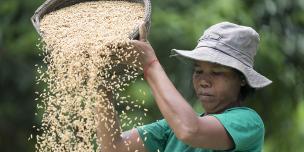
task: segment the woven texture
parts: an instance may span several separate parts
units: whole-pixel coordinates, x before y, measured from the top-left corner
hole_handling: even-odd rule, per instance
[[[89,1],[94,1],[92,0],[46,0],[35,12],[31,19],[32,22],[37,32],[41,35],[43,35],[42,34],[40,30],[40,22],[44,15],[56,10],[79,3]],[[151,25],[151,4],[150,0],[116,0],[119,1],[127,1],[137,3],[143,3],[145,7],[145,13],[144,20],[148,33]],[[139,29],[137,26],[130,34],[129,38],[132,39],[138,39],[139,35]],[[103,0],[98,0],[101,1]]]

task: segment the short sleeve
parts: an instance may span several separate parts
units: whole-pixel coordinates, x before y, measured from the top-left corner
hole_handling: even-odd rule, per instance
[[[160,152],[164,151],[164,150],[166,146],[170,130],[170,129],[167,122],[163,119],[153,123],[139,127],[137,129],[139,134],[141,138],[144,143],[146,149],[150,152],[155,152],[160,151]]]
[[[265,133],[263,121],[257,113],[251,109],[247,109],[243,108],[245,109],[231,109],[226,112],[219,114],[212,115],[217,118],[225,128],[234,141],[235,146],[233,151],[261,151],[264,141],[264,133]]]

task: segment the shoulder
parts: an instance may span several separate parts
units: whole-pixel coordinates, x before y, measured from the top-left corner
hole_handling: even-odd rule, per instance
[[[139,133],[141,136],[148,135],[159,136],[157,137],[163,136],[167,134],[171,131],[171,129],[168,124],[166,120],[164,119],[163,119],[152,123],[138,127],[137,129]]]
[[[168,129],[169,127],[169,126],[166,120],[164,119],[160,119],[162,120],[158,120],[154,122],[140,127],[140,128],[144,129],[145,128],[151,128],[149,127],[163,129]]]
[[[159,151],[164,151],[168,139],[170,134],[172,131],[169,126],[166,120],[164,119],[158,121],[142,126],[137,128],[139,135],[145,146],[148,151],[156,151],[161,150]]]
[[[223,113],[219,114],[214,114],[213,116],[223,121],[229,121],[233,123],[241,122],[241,124],[248,125],[248,127],[252,126],[265,128],[262,120],[258,113],[254,110],[250,108],[246,107],[234,107],[236,108],[231,108],[224,111]],[[247,122],[248,124],[243,124]]]
[[[254,110],[247,107],[238,107],[229,109],[220,114],[218,114],[212,115],[215,117],[220,121],[233,140],[235,144],[235,148],[238,150],[259,149],[261,149],[262,146],[264,141],[264,137],[265,131],[263,122],[261,118],[258,113]]]

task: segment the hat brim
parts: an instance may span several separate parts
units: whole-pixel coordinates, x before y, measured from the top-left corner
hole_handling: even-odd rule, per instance
[[[189,50],[179,50],[173,49],[172,51],[173,55],[171,56],[183,57],[180,59],[190,59],[190,61],[196,60],[197,61],[205,61],[213,63],[215,63],[233,68],[241,72],[245,76],[248,83],[252,88],[262,88],[272,83],[272,81],[267,78],[254,70],[252,67],[249,67],[244,64],[238,60],[218,50],[212,48],[206,47],[200,47],[191,51]]]

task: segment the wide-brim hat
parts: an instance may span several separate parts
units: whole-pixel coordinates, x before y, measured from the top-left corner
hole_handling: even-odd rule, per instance
[[[257,48],[259,41],[259,36],[257,32],[250,27],[242,26],[235,24],[227,22],[223,22],[214,25],[209,28],[204,32],[203,36],[199,39],[197,47],[193,50],[182,50],[172,49],[172,56],[177,56],[183,59],[189,59],[199,61],[205,61],[222,65],[230,67],[239,71],[244,75],[249,86],[253,88],[262,88],[273,82],[267,78],[254,70],[253,66],[254,64],[254,57],[256,54]]]

